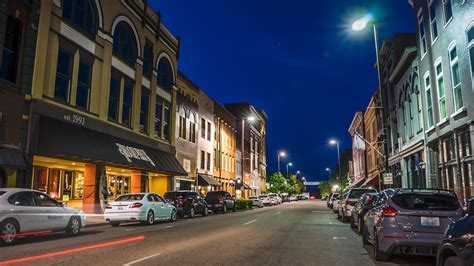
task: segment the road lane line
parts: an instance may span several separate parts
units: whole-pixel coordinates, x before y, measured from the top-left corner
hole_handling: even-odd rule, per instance
[[[168,228],[173,228],[175,226],[169,225],[167,226],[162,227],[165,229]]]
[[[124,231],[134,231],[136,229],[131,228],[133,229],[127,229]]]
[[[258,220],[254,220],[250,221],[246,223],[243,224],[246,225],[256,222]]]
[[[346,240],[349,238],[345,237],[334,237],[331,239],[336,240]]]
[[[151,258],[156,257],[160,255],[161,255],[161,253],[158,253],[148,256],[142,258],[125,264],[122,266],[129,266],[137,263],[142,262]]]

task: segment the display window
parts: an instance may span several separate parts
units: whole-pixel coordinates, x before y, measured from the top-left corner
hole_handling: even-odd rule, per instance
[[[119,196],[130,192],[130,176],[115,175],[109,174],[108,176],[107,174],[108,194],[108,198],[111,199],[117,198]]]
[[[32,188],[42,192],[46,193],[55,199],[62,201],[79,200],[83,198],[84,180],[84,172],[80,171],[60,169],[56,168],[50,168],[39,166],[34,166]]]

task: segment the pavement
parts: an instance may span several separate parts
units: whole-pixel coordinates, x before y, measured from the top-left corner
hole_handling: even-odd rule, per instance
[[[361,237],[352,230],[349,225],[338,221],[335,214],[325,207],[325,201],[307,200],[242,212],[222,214],[213,214],[206,217],[197,217],[193,219],[181,219],[173,223],[160,223],[150,226],[143,226],[136,224],[128,224],[113,228],[108,225],[99,225],[83,229],[80,236],[69,238],[60,233],[20,239],[15,246],[0,248],[0,265],[12,263],[23,265],[155,265],[331,265],[435,265],[435,259],[422,257],[396,257],[389,263],[376,263],[373,258],[373,247],[362,245]]]

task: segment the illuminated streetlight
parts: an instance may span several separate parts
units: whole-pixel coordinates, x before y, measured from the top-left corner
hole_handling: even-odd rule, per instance
[[[338,159],[338,180],[340,180],[341,174],[341,167],[340,154],[339,141],[335,139],[332,139],[328,142],[332,145],[336,145],[337,149]]]
[[[286,173],[286,177],[289,178],[289,166],[293,166],[292,162],[290,162],[287,164],[286,171],[287,169]]]
[[[367,26],[373,19],[373,16],[370,14],[368,14],[363,17],[353,22],[352,26],[352,30],[359,32],[360,31],[364,30]]]
[[[281,173],[280,170],[280,157],[285,157],[286,155],[287,154],[283,151],[279,151],[277,156],[278,160],[278,172]]]

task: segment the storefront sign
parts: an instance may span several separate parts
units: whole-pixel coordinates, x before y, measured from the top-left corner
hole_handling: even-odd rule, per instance
[[[393,174],[391,173],[386,173],[384,174],[383,175],[383,179],[384,185],[393,185]]]
[[[128,162],[132,162],[131,158],[135,159],[150,162],[151,165],[155,166],[155,164],[143,149],[139,149],[116,143],[117,146],[120,153],[126,158]]]
[[[65,114],[63,117],[63,119],[72,123],[77,124],[83,126],[84,126],[86,122],[86,118],[83,116],[76,114]]]

